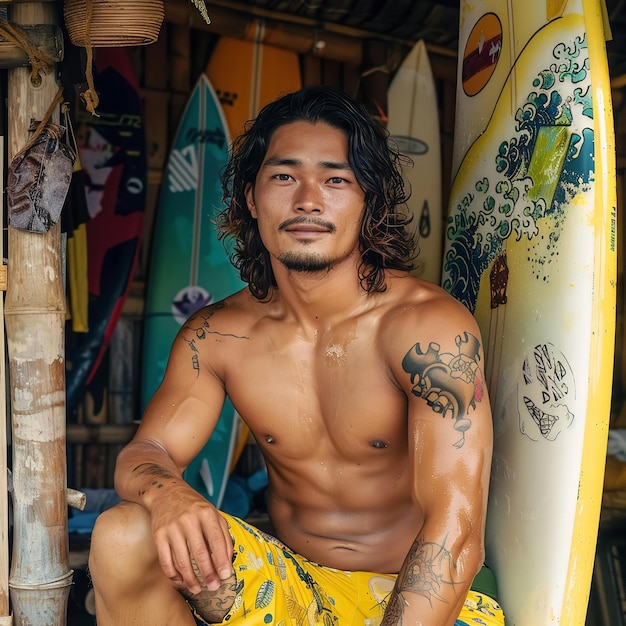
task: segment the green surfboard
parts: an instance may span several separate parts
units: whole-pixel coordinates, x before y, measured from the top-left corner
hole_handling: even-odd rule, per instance
[[[184,322],[202,306],[222,300],[245,286],[231,262],[223,244],[218,239],[213,220],[222,206],[219,173],[227,162],[230,137],[220,104],[207,76],[203,73],[194,87],[180,122],[167,162],[155,220],[146,300],[141,399],[143,410],[160,384],[164,374],[172,342]],[[230,470],[238,419],[233,407],[227,399],[214,433],[204,449],[185,471],[185,479],[216,506],[220,507]]]

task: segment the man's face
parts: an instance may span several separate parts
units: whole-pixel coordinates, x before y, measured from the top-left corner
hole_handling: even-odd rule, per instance
[[[287,269],[302,272],[314,272],[325,271],[345,261],[354,264],[358,253],[358,238],[364,210],[364,192],[359,185],[348,161],[348,142],[345,133],[326,124],[297,121],[279,127],[273,134],[255,181],[246,191],[246,197],[251,216],[257,220],[261,238],[271,257],[279,260]]]

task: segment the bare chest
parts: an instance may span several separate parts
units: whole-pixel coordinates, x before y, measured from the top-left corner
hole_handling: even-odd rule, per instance
[[[388,450],[406,446],[406,397],[390,377],[387,365],[375,344],[366,338],[346,331],[311,341],[298,338],[282,342],[266,337],[250,341],[245,354],[232,362],[236,365],[228,369],[226,380],[227,393],[259,442],[275,445],[289,456],[308,455],[314,447],[320,455],[325,449],[344,458],[357,457],[371,450]]]

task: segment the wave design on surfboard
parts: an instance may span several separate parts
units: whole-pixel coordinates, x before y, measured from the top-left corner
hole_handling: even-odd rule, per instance
[[[496,152],[484,157],[484,175],[474,181],[471,189],[460,198],[448,219],[447,232],[449,247],[444,259],[443,287],[474,312],[476,304],[481,277],[504,248],[505,241],[513,236],[518,242],[525,236],[531,243],[539,234],[538,220],[549,217],[554,223],[546,253],[530,250],[528,259],[538,280],[549,281],[549,266],[558,253],[558,231],[566,216],[567,203],[579,192],[590,188],[594,150],[592,96],[588,78],[589,64],[585,32],[572,39],[571,46],[561,42],[553,47],[552,63],[538,72],[529,89],[525,102],[517,109],[515,134],[499,144]]]

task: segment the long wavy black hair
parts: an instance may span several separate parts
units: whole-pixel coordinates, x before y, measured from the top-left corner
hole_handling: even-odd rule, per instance
[[[322,122],[345,132],[348,138],[348,159],[359,184],[365,193],[365,209],[360,231],[359,244],[361,255],[358,270],[360,283],[368,293],[386,290],[384,269],[411,270],[416,253],[415,233],[408,226],[411,220],[406,204],[408,194],[402,179],[401,168],[404,159],[388,139],[388,132],[370,117],[365,106],[340,89],[326,86],[310,86],[284,96],[264,107],[255,120],[246,124],[245,132],[233,142],[229,161],[221,176],[225,209],[218,214],[216,222],[220,239],[234,238],[232,261],[254,296],[264,301],[276,283],[268,253],[261,239],[256,220],[252,218],[247,207],[245,192],[247,185],[254,183],[274,131],[281,126],[297,121]]]

